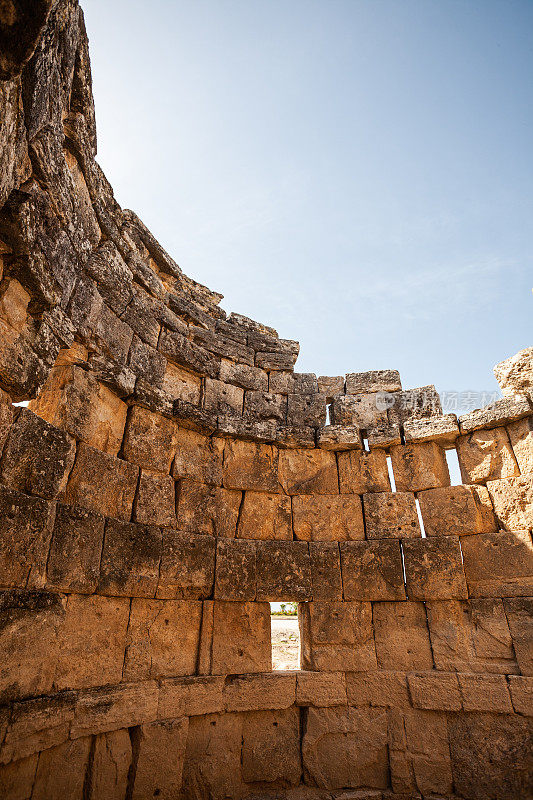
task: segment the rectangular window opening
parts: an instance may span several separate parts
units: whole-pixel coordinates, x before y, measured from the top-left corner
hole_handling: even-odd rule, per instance
[[[427,534],[426,534],[422,515],[420,505],[418,498],[415,498],[415,502],[417,511],[418,519],[420,527],[421,533],[422,538],[427,538]]]
[[[271,602],[271,635],[272,657],[272,670],[300,670],[300,639],[298,613],[298,602]]]
[[[449,448],[445,452],[450,478],[450,485],[455,486],[462,485],[462,477],[456,448]]]
[[[332,425],[331,421],[332,415],[332,402],[328,401],[326,405],[326,423],[325,421],[326,426]]]
[[[360,433],[362,440],[363,444],[363,448],[365,452],[370,452],[369,444],[368,435],[366,430],[361,430]]]
[[[391,486],[391,490],[392,492],[396,492],[396,487],[393,469],[391,456],[387,456],[386,461],[387,459],[387,465],[389,478]]]

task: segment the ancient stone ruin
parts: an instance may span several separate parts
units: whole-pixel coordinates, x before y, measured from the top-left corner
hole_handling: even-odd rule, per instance
[[[495,368],[505,399],[462,417],[443,415],[434,387],[403,390],[395,370],[322,377],[295,373],[298,342],[281,339],[272,328],[220,309],[221,296],[186,277],[133,212],[120,209],[96,160],[96,137],[87,37],[76,0],[3,0],[0,4],[0,792],[1,800],[341,800],[527,800],[533,796],[531,717],[533,710],[533,404],[533,347]],[[301,670],[271,671],[270,601],[298,601],[301,637]],[[445,450],[457,449],[463,485],[450,486]]]

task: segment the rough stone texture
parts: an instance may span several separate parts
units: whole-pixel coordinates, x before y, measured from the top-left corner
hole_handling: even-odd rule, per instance
[[[177,524],[178,529],[195,533],[233,538],[236,534],[239,510],[241,504],[242,492],[209,486],[189,479],[179,481]]]
[[[181,788],[184,757],[187,743],[189,720],[185,718],[164,722],[158,722],[142,726],[135,732],[134,743],[137,755],[131,795],[131,800],[144,800],[149,797],[157,797],[163,800],[172,800],[177,797]]]
[[[271,670],[270,621],[270,607],[267,603],[217,601],[213,603],[213,622],[212,639],[210,645],[210,673],[215,674],[264,672]]]
[[[494,369],[494,373],[505,397],[511,397],[522,394],[531,396],[533,388],[533,346],[520,351],[513,356],[495,365]]]
[[[418,444],[409,444],[391,448],[392,465],[397,491],[417,491],[444,486],[449,486],[450,482],[448,469],[444,451],[435,443],[429,442]]]
[[[432,418],[436,415],[442,414],[440,398],[433,385],[424,386],[391,394],[382,395],[381,402],[388,410],[389,423],[401,425],[414,419]]]
[[[65,499],[67,503],[94,511],[101,514],[128,521],[131,517],[134,497],[138,479],[138,468],[118,458],[112,457],[82,443],[78,446],[76,458],[65,492]],[[101,490],[105,486],[105,492]]]
[[[245,782],[264,782],[285,781],[292,785],[299,784],[301,774],[300,751],[299,717],[297,709],[292,708],[283,710],[251,712],[245,715],[243,719],[242,737],[243,741],[242,754],[242,777]]]
[[[370,603],[354,602],[313,602],[302,605],[299,617],[301,646],[301,668],[322,671],[356,670],[372,669],[376,667],[376,658],[372,625],[372,612]]]
[[[478,409],[460,417],[459,418],[460,432],[466,434],[484,428],[491,428],[503,426],[508,423],[531,415],[531,401],[524,397],[504,398],[482,409]]]
[[[375,493],[365,494],[363,498],[366,535],[368,539],[376,539],[420,537],[421,533],[416,508],[414,495],[406,492],[398,492],[394,493]]]
[[[458,538],[449,536],[403,541],[407,596],[412,600],[467,599],[467,589],[461,554],[461,549]]]
[[[216,557],[215,588],[214,598],[222,600],[254,600],[256,596],[256,545],[254,541],[238,540],[224,540],[217,542]]]
[[[427,490],[419,493],[418,498],[426,536],[458,535],[458,536],[495,531],[497,526],[489,494],[486,488],[481,486],[466,486],[460,485]]]
[[[507,425],[507,431],[519,469],[522,474],[533,473],[533,417],[529,417]]]
[[[368,372],[350,373],[346,375],[346,394],[353,394],[371,392],[392,392],[401,391],[402,387],[399,372],[395,370],[378,370]]]
[[[248,539],[293,539],[292,525],[291,502],[290,497],[284,495],[264,492],[246,491],[240,511],[237,532],[237,537]]]
[[[311,562],[312,596],[314,600],[341,600],[343,596],[343,579],[341,573],[341,563],[338,543],[333,542],[310,542],[309,547],[309,553]]]
[[[404,428],[405,441],[408,443],[429,441],[438,442],[442,444],[454,444],[459,434],[459,428],[455,414],[448,414],[446,415],[416,419],[409,419],[405,421]]]
[[[332,423],[336,425],[349,426],[356,426],[361,429],[368,429],[387,423],[387,405],[383,401],[381,393],[360,393],[356,394],[339,395],[334,398],[331,408]]]
[[[298,673],[296,685],[296,704],[304,706],[326,707],[347,705],[347,690],[345,674],[341,672],[337,673],[331,672],[327,673],[303,671]]]
[[[360,430],[355,426],[333,425],[329,425],[318,430],[317,437],[317,446],[324,450],[341,451],[353,449],[361,449],[362,446]]]
[[[465,574],[468,585],[468,593],[472,597],[533,596],[533,546],[530,535],[526,530],[510,533],[501,531],[497,533],[482,534],[475,536],[463,537],[461,541]]]
[[[533,676],[533,602],[531,598],[510,598],[504,600],[504,607],[509,626],[513,642],[513,645],[520,671],[524,675]]]
[[[304,542],[276,542],[266,541],[257,544],[257,600],[264,601],[283,601],[308,600],[311,596],[311,575],[308,545]]]
[[[105,530],[104,544],[102,552],[99,586],[99,591],[104,594],[134,597],[154,597],[158,582],[160,561],[162,550],[162,531],[156,526],[122,522],[115,520],[108,520]]]
[[[405,596],[401,554],[399,543],[394,541],[375,541],[371,542],[355,542],[343,543],[340,548],[341,554],[343,594],[345,600],[404,600]]]
[[[470,435],[458,437],[456,445],[463,483],[485,483],[492,480],[517,476],[520,472],[505,428],[495,428],[489,431],[483,430],[474,431]]]
[[[452,766],[450,757],[446,718],[442,715],[428,711],[411,709],[391,712],[389,719],[389,746],[392,789],[401,796],[416,796],[414,792],[419,792],[424,796],[432,795],[445,796],[452,792],[453,788]]]
[[[373,620],[376,648],[377,662],[380,669],[394,670],[431,669],[433,665],[433,661],[425,610],[423,603],[413,602],[381,602],[373,604]]]
[[[341,495],[295,495],[292,499],[293,521],[294,534],[296,539],[310,541],[338,541],[364,539],[365,532],[361,502],[359,496]]]
[[[176,496],[175,481],[169,476],[153,471],[143,470],[141,472],[133,509],[134,521],[143,524],[152,524],[164,527],[176,527]]]
[[[179,427],[174,432],[175,456],[172,467],[172,474],[174,478],[190,478],[211,485],[218,486],[222,485],[222,464],[224,448],[224,440],[215,437],[208,438],[198,432]]]
[[[224,486],[233,489],[252,489],[260,491],[273,492],[279,492],[278,473],[278,450],[270,446],[238,441],[227,441],[225,448],[224,455],[223,478]]]
[[[20,493],[0,486],[0,584],[5,587],[38,587],[44,585],[46,566],[55,513],[55,504],[38,498],[28,497]]]
[[[175,450],[174,436],[175,426],[172,421],[139,406],[134,406],[130,412],[126,426],[123,449],[125,459],[130,462],[146,469],[157,470],[168,474]]]
[[[319,450],[313,451],[309,450],[281,450],[279,456],[279,480],[284,492],[290,495],[305,494],[338,494],[339,488],[336,459],[334,453]]]
[[[182,533],[167,529],[163,531],[162,550],[157,589],[157,597],[168,599],[178,598],[201,599],[211,596],[214,583],[215,561],[215,541],[213,537]]]
[[[85,774],[89,761],[91,742],[90,737],[83,737],[44,751],[40,754],[31,798],[37,800],[63,800],[67,797],[73,800],[83,800],[83,793]]]
[[[132,750],[129,732],[125,729],[97,735],[94,741],[90,766],[87,777],[87,792],[89,800],[123,800],[127,789],[128,775],[132,759]]]
[[[523,476],[499,481],[492,481],[487,484],[496,515],[502,527],[507,530],[533,529],[533,475],[524,475]]]
[[[388,472],[386,456],[384,450],[376,450],[369,452],[345,452],[338,455],[340,493],[352,493],[361,494],[369,492],[389,492],[391,488]]]
[[[47,566],[47,586],[56,590],[83,593],[91,593],[95,591],[98,582],[104,532],[104,520],[102,516],[89,511],[58,504]]]
[[[460,711],[462,707],[462,699],[457,674],[434,671],[429,672],[410,673],[407,677],[413,707],[427,710]]]
[[[383,668],[375,671],[346,673],[346,684],[348,704],[357,707],[363,706],[388,707],[399,709],[409,709],[411,704],[407,684],[407,680],[405,672],[383,670]]]

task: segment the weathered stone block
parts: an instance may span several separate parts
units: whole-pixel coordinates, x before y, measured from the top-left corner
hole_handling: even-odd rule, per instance
[[[0,486],[0,584],[5,587],[22,587],[29,586],[38,587],[44,585],[46,565],[54,520],[55,504],[38,498],[28,497],[20,493]]]
[[[349,493],[362,494],[368,492],[386,492],[392,490],[388,474],[386,455],[383,450],[375,450],[370,452],[358,452],[352,451],[338,454],[340,493]]]
[[[291,498],[285,495],[265,492],[246,491],[240,513],[237,533],[237,537],[245,539],[278,539],[293,540],[291,505]]]
[[[26,800],[31,797],[37,764],[38,756],[39,755],[35,754],[31,756],[9,764],[0,766],[0,796],[5,800]]]
[[[284,671],[275,671],[259,674],[229,675],[225,677],[223,696],[225,710],[230,712],[284,709],[294,706],[296,694],[296,672]]]
[[[73,741],[69,741],[56,747],[44,751],[40,754],[31,797],[37,800],[63,800],[68,797],[74,800],[83,800],[85,776],[89,761],[91,749],[91,737],[84,737]]]
[[[345,378],[342,376],[320,376],[318,379],[318,391],[323,394],[325,394],[328,399],[332,398],[336,395],[344,393],[345,385]]]
[[[431,418],[442,413],[440,398],[433,384],[426,386],[389,394],[382,394],[380,402],[388,408],[388,419],[391,424],[403,425],[409,420],[425,418]]]
[[[440,446],[433,442],[403,445],[391,448],[392,465],[397,491],[412,491],[416,492],[441,486],[449,486],[450,482],[448,469],[444,451]]]
[[[184,531],[229,538],[235,538],[239,511],[242,497],[242,492],[209,486],[190,479],[184,479],[179,482],[177,521],[177,528]]]
[[[141,469],[141,473],[133,509],[134,521],[143,524],[152,524],[165,527],[176,527],[176,484],[172,477],[163,474],[159,472]]]
[[[513,709],[505,676],[501,675],[487,675],[463,673],[458,673],[458,677],[463,709],[468,712],[477,711],[485,711],[495,713],[512,713]]]
[[[418,797],[418,791],[424,796],[449,796],[453,790],[453,781],[445,715],[433,712],[415,709],[393,710],[389,716],[389,754],[391,770],[391,783],[393,790],[400,797]]]
[[[131,369],[138,375],[153,386],[162,387],[167,364],[166,358],[153,347],[145,343],[136,335],[134,335],[130,349],[128,362]]]
[[[182,796],[192,798],[211,797],[215,800],[223,800],[223,796],[234,798],[242,797],[243,789],[241,781],[242,716],[238,714],[210,714],[203,717],[192,717],[189,722],[189,730],[183,772]]]
[[[234,539],[217,541],[215,583],[214,598],[222,600],[254,600],[256,595],[256,542],[252,541]]]
[[[47,566],[47,587],[63,591],[83,593],[91,593],[95,591],[98,581],[104,530],[104,520],[102,516],[93,512],[58,504]]]
[[[354,449],[362,449],[361,437],[359,429],[355,426],[330,425],[320,428],[317,432],[317,445],[320,449],[335,451],[342,451]]]
[[[533,417],[527,417],[527,418],[511,423],[507,427],[507,431],[519,469],[522,474],[533,473]]]
[[[357,707],[366,706],[389,707],[399,709],[410,709],[410,703],[405,672],[389,671],[380,669],[375,671],[346,673],[346,682],[348,705]]]
[[[497,525],[488,491],[484,486],[468,486],[460,485],[426,490],[418,494],[425,532],[427,536],[455,535],[457,536],[494,531]]]
[[[257,599],[265,601],[285,601],[308,600],[311,596],[311,576],[309,552],[307,544],[303,542],[265,541],[257,543]]]
[[[130,520],[138,477],[138,468],[120,459],[109,456],[82,443],[78,447],[76,460],[65,491],[65,499],[67,503],[89,509],[104,515],[125,520]]]
[[[275,420],[281,422],[287,421],[287,396],[270,392],[261,392],[252,390],[245,393],[243,414],[246,416],[259,420]]]
[[[513,706],[515,712],[527,716],[533,716],[533,677],[519,676],[509,676],[509,688]]]
[[[74,719],[71,728],[71,738],[76,739],[83,736],[132,727],[156,720],[157,716],[158,696],[158,684],[154,681],[144,681],[144,682],[92,689],[79,694],[76,704]]]
[[[533,600],[530,598],[508,598],[503,601],[505,611],[509,626],[517,661],[522,675],[533,676]]]
[[[205,378],[204,401],[204,408],[222,413],[229,412],[235,412],[241,414],[243,410],[244,396],[244,392],[242,388],[216,379]]]
[[[202,605],[200,601],[184,600],[147,600],[134,598],[132,602],[127,635],[123,674],[123,681],[138,681],[182,675],[189,675],[195,672],[199,645]]]
[[[173,678],[160,681],[158,719],[171,719],[188,715],[193,717],[224,711],[223,693],[225,678],[218,676],[201,676],[197,677]]]
[[[457,673],[449,673],[433,671],[429,672],[411,673],[407,676],[413,707],[430,710],[459,711],[463,708]]]
[[[284,492],[290,495],[301,494],[338,494],[339,488],[335,454],[319,450],[281,450],[279,456],[279,479]]]
[[[501,531],[497,533],[480,534],[476,536],[462,537],[461,544],[468,590],[471,597],[503,597],[507,596],[522,597],[533,595],[533,547],[530,535],[528,531],[508,532]]]
[[[220,367],[220,380],[226,383],[234,384],[248,390],[254,390],[264,392],[268,392],[268,374],[264,371],[256,367],[243,364],[238,364],[223,358]],[[273,387],[272,392],[279,391]]]
[[[485,483],[492,480],[517,476],[520,472],[505,428],[495,428],[491,430],[479,430],[458,438],[456,444],[463,483]]]
[[[292,785],[299,784],[301,774],[300,751],[299,716],[297,709],[292,708],[283,710],[251,712],[246,714],[243,719],[242,776],[245,782],[264,782],[285,781]]]
[[[345,674],[341,672],[321,672],[299,671],[296,676],[296,704],[302,706],[326,707],[337,706],[347,705],[347,688]]]
[[[460,432],[466,434],[479,429],[499,427],[520,419],[531,415],[531,402],[525,397],[505,397],[481,409],[478,409],[459,417]]]
[[[227,441],[224,454],[223,481],[225,487],[236,489],[250,489],[269,492],[278,492],[280,488],[278,481],[278,453],[277,449],[269,445],[258,444],[240,441]]]
[[[306,731],[303,738],[302,747],[303,766],[306,772],[317,786],[327,789],[370,787],[387,789],[389,778],[389,769],[387,747],[387,712],[375,709],[319,709],[309,708]]]
[[[135,523],[126,523],[111,519],[106,524],[104,543],[102,554],[98,591],[103,594],[136,597],[154,597],[158,583],[159,567],[162,550],[162,534],[160,528],[152,525],[142,525]]]
[[[169,474],[176,447],[174,440],[175,424],[172,420],[150,411],[140,406],[135,406],[131,408],[126,426],[123,448],[124,458],[128,461],[146,469],[157,470]]]
[[[324,426],[326,422],[326,399],[324,395],[320,394],[288,394],[287,418],[288,424],[303,426],[320,427]]]
[[[275,371],[269,377],[269,391],[284,394],[314,395],[319,392],[318,383],[315,373],[297,373],[290,371]]]
[[[209,604],[204,603],[204,614],[211,607],[213,616],[212,629],[212,638],[210,646],[210,674],[236,674],[250,672],[267,672],[271,670],[270,617],[270,607],[268,603],[219,601]]]
[[[158,347],[161,353],[171,362],[178,366],[191,370],[199,375],[204,375],[214,378],[218,378],[220,371],[220,358],[197,344],[188,340],[184,335],[178,332],[172,332],[162,331]]]
[[[395,538],[402,539],[421,536],[414,495],[406,492],[399,492],[393,493],[386,492],[382,493],[373,493],[365,494],[363,498],[366,535],[368,539],[378,539]]]
[[[368,445],[371,450],[375,448],[389,448],[393,446],[401,444],[401,435],[399,425],[392,425],[388,424],[382,424],[366,430]]]
[[[25,758],[44,749],[61,744],[69,738],[70,725],[74,715],[76,696],[76,692],[62,692],[50,697],[42,697],[13,704],[12,710],[7,715],[9,722],[2,725],[3,742],[0,751],[0,763],[7,763]]]
[[[392,541],[349,542],[341,544],[340,549],[341,554],[343,591],[345,600],[375,601],[380,600],[405,600],[405,593],[401,554],[399,542]]]
[[[400,375],[398,371],[394,370],[377,370],[357,373],[348,373],[346,376],[346,393],[351,394],[381,392],[394,392],[402,390]]]
[[[201,536],[193,534],[181,533],[168,529],[163,531],[162,552],[159,577],[156,597],[170,599],[176,598],[201,599],[209,597],[213,591],[215,564],[215,550],[216,542],[212,536]]]
[[[94,741],[91,760],[86,780],[86,788],[88,800],[123,800],[126,793],[129,772],[132,761],[132,749],[129,730],[118,730],[96,736]]]
[[[354,425],[361,429],[368,429],[387,423],[387,406],[381,402],[381,395],[378,393],[343,394],[334,397],[330,412],[333,425]]]
[[[175,399],[179,399],[197,406],[200,402],[201,392],[201,378],[173,364],[167,362],[164,375],[162,381],[162,389],[171,397]]]
[[[416,418],[406,420],[404,424],[404,431],[405,439],[406,443],[432,441],[452,445],[459,435],[459,427],[457,421],[457,417],[453,414],[447,414],[438,416],[418,419]]]
[[[110,357],[115,361],[122,364],[126,363],[128,354],[133,337],[134,330],[129,324],[120,318],[104,303],[102,306],[95,325],[94,334],[100,348]],[[127,312],[125,316],[131,322],[131,317]]]
[[[309,551],[311,563],[312,597],[314,601],[342,600],[342,580],[339,548],[337,542],[310,542]]]
[[[148,725],[142,725],[136,732],[135,743],[137,754],[136,768],[134,774],[131,800],[144,800],[149,797],[157,797],[163,800],[174,800],[179,794],[181,788],[184,759],[186,749],[189,720],[186,718],[163,722],[155,722]]]
[[[524,476],[498,481],[491,481],[487,485],[497,517],[504,529],[511,530],[529,529],[533,528],[533,476]]]
[[[379,602],[373,604],[373,618],[377,660],[380,669],[394,670],[433,669],[433,661],[425,610],[423,603],[413,602]]]
[[[174,439],[175,449],[175,456],[172,467],[172,474],[174,478],[190,478],[209,485],[221,486],[222,482],[222,463],[225,443],[223,439],[207,437],[197,432],[179,427],[175,431]]]
[[[403,546],[407,594],[409,598],[413,600],[466,599],[468,595],[461,554],[461,549],[458,538],[449,536],[428,539],[410,540],[404,540]]]
[[[512,397],[518,394],[532,395],[533,389],[533,346],[520,351],[513,356],[495,365],[494,369],[494,373],[505,397]]]
[[[75,443],[70,436],[41,419],[24,407],[11,428],[0,464],[0,481],[11,488],[48,499],[53,499],[64,489],[75,458]]]
[[[294,535],[296,539],[307,541],[340,541],[364,539],[365,533],[362,508],[360,497],[355,495],[304,495],[294,495],[292,501]]]
[[[354,671],[376,668],[376,658],[372,625],[372,613],[370,603],[352,602],[313,602],[300,605],[299,615],[302,669],[306,669],[331,672],[340,671]]]

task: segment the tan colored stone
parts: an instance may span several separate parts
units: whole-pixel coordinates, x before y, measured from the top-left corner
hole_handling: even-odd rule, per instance
[[[318,391],[328,397],[328,399],[332,399],[335,395],[344,393],[345,379],[343,375],[339,376],[318,376]]]
[[[357,495],[304,495],[293,495],[292,502],[294,535],[296,539],[307,541],[339,541],[364,539],[365,533],[361,500]]]
[[[348,705],[357,707],[370,705],[379,707],[404,708],[410,708],[410,703],[405,672],[401,672],[379,669],[379,670],[360,672],[351,672],[346,674],[346,682]]]
[[[311,563],[312,598],[316,601],[343,600],[343,591],[339,545],[335,542],[312,542],[308,544]]]
[[[453,414],[447,414],[421,419],[413,418],[406,420],[404,424],[404,430],[405,440],[407,443],[432,441],[444,444],[453,444],[459,435],[459,427],[457,421],[457,417]]]
[[[456,446],[462,478],[465,484],[476,483],[485,483],[491,480],[513,477],[519,475],[519,469],[505,428],[495,428],[490,430],[478,430],[457,439]]]
[[[183,534],[166,528],[163,532],[163,548],[156,597],[167,599],[178,599],[182,598],[197,599],[204,599],[211,595],[214,583],[215,559],[215,539],[211,536],[200,536],[193,534]]]
[[[182,796],[194,800],[203,800],[208,797],[212,800],[226,800],[230,798],[237,800],[242,797],[241,770],[242,730],[242,714],[211,714],[201,717],[190,717],[189,728],[183,773]]]
[[[376,668],[376,657],[373,637],[371,604],[359,602],[312,602],[301,605],[299,614],[302,669],[332,672],[348,670],[353,671]]]
[[[406,492],[385,493],[373,493],[365,494],[363,498],[366,536],[370,539],[421,537],[414,495]]]
[[[533,676],[533,598],[506,598],[503,602],[512,638],[517,661],[522,675]]]
[[[301,772],[300,753],[299,714],[296,708],[281,710],[251,712],[244,715],[242,733],[243,742],[242,749],[242,777],[245,782],[266,782],[283,781],[295,786],[299,783]]]
[[[533,529],[533,475],[524,476],[498,481],[491,481],[487,485],[498,520],[505,530]]]
[[[343,592],[345,600],[405,600],[405,592],[401,554],[399,542],[391,540],[376,540],[371,542],[357,542],[343,543],[340,548],[341,556]]]
[[[299,671],[296,676],[296,704],[302,706],[327,707],[342,705],[347,705],[347,690],[344,672],[321,672]]]
[[[242,388],[219,380],[207,377],[205,380],[204,399],[204,409],[221,413],[229,412],[241,414],[243,410],[244,396],[244,392]]]
[[[62,591],[89,593],[94,592],[98,581],[104,530],[104,520],[102,516],[89,511],[58,504],[56,514],[52,540],[47,565],[47,587]]]
[[[123,672],[123,679],[127,681],[136,681],[194,674],[196,667],[200,635],[202,608],[200,601],[182,600],[147,600],[134,598],[132,601],[126,643]]]
[[[377,662],[380,669],[393,670],[433,669],[433,661],[425,610],[423,603],[413,602],[379,602],[373,604],[373,619],[376,648]]]
[[[85,775],[89,761],[91,746],[91,737],[83,737],[44,751],[40,754],[32,794],[32,800],[76,800],[83,800]]]
[[[210,657],[210,666],[209,673],[216,674],[264,672],[271,670],[270,617],[270,608],[269,603],[247,602],[215,601],[212,605],[213,621],[212,638],[209,649]]]
[[[0,751],[0,763],[7,763],[23,759],[44,749],[58,745],[66,741],[69,737],[70,725],[74,716],[76,696],[75,692],[63,692],[51,697],[42,697],[13,704],[9,724],[5,733]]]
[[[527,418],[511,423],[507,427],[507,431],[518,466],[522,474],[528,474],[533,472],[533,417],[527,417]]]
[[[160,682],[158,718],[163,720],[186,716],[199,716],[224,711],[223,691],[225,682],[223,677],[217,676],[202,676],[165,679]]]
[[[354,449],[360,450],[362,447],[361,435],[359,429],[355,426],[333,425],[327,425],[317,430],[317,445],[320,449],[335,451],[344,451]]]
[[[65,491],[65,499],[67,503],[94,511],[117,519],[130,520],[138,478],[138,468],[120,459],[109,456],[82,443],[78,446],[76,460]]]
[[[257,599],[270,602],[281,601],[288,601],[309,600],[311,596],[311,575],[309,551],[306,542],[265,541],[257,543]]]
[[[15,334],[23,331],[26,322],[28,305],[31,299],[30,295],[16,279],[12,278],[6,278],[2,283],[0,289],[0,316],[2,327],[7,332],[2,336],[7,339],[9,336],[7,329],[11,328],[13,332],[11,335],[13,342],[16,338]]]
[[[140,478],[133,509],[133,516],[135,521],[142,524],[151,524],[166,527],[176,527],[176,500],[175,481],[171,477],[155,471],[141,470]]]
[[[427,490],[418,494],[425,532],[427,536],[457,535],[457,536],[488,532],[496,530],[497,525],[488,491],[484,486],[468,486],[460,485]]]
[[[14,417],[15,408],[11,404],[10,398],[4,402],[3,393],[0,396],[0,456],[3,449],[9,433]],[[6,393],[5,397],[8,397]]]
[[[189,479],[184,479],[179,482],[177,525],[179,530],[202,534],[231,538],[235,538],[242,493],[238,491],[208,486]]]
[[[129,770],[132,762],[132,750],[129,730],[119,730],[95,736],[91,761],[86,788],[87,800],[124,800],[126,793]]]
[[[269,492],[279,492],[278,473],[278,450],[270,445],[258,444],[236,440],[232,442],[228,440],[225,446],[223,472],[223,486],[234,489],[250,489]]]
[[[459,673],[458,677],[462,700],[463,709],[468,712],[477,711],[484,711],[496,713],[512,713],[513,710],[505,676],[501,675],[487,675],[463,673]]]
[[[387,492],[391,490],[385,450],[374,450],[369,452],[361,452],[351,451],[338,454],[340,493],[348,493],[363,494],[367,492]]]
[[[533,717],[533,677],[519,676],[509,676],[509,688],[513,706],[515,712],[527,716]]]
[[[317,450],[294,450],[289,449],[279,451],[279,481],[285,493],[290,495],[307,494],[314,494],[325,495],[338,494],[339,488],[335,454],[327,451]]]
[[[44,585],[47,560],[54,521],[55,504],[38,498],[29,497],[21,493],[0,486],[0,585],[7,587],[39,587]]]
[[[9,764],[0,766],[0,796],[5,800],[29,800],[33,787],[37,764],[38,756],[39,755],[35,754],[26,758],[13,762]]]
[[[79,695],[76,705],[75,714],[71,729],[71,738],[76,739],[83,736],[131,727],[156,720],[158,703],[158,684],[154,681],[147,681],[139,683],[129,684],[124,683],[116,686],[99,688],[88,690]]]
[[[459,711],[463,708],[457,673],[450,673],[433,671],[431,672],[409,673],[407,677],[413,707],[430,710]]]
[[[179,427],[175,432],[174,440],[175,444],[175,456],[172,468],[172,474],[174,478],[190,478],[209,485],[220,486],[222,482],[222,465],[224,449],[224,440],[216,437],[207,437],[195,431]]]
[[[385,711],[374,709],[321,709],[309,708],[307,725],[302,744],[303,765],[306,772],[318,786],[328,789],[359,787],[388,788],[389,772],[387,745],[387,715]]]
[[[148,725],[143,725],[136,731],[136,740],[137,758],[131,795],[131,800],[146,800],[146,798],[158,797],[162,800],[175,800],[178,796],[181,788],[184,758],[186,749],[189,720],[186,718],[163,722],[155,722]]]
[[[389,753],[391,772],[391,784],[394,792],[401,797],[418,797],[418,791],[424,796],[449,796],[453,790],[453,780],[447,732],[447,723],[444,715],[429,711],[415,709],[393,710],[389,717]]]
[[[450,485],[449,473],[444,451],[439,445],[433,442],[416,444],[408,444],[391,448],[392,466],[397,490],[417,492],[427,489]]]
[[[528,531],[507,532],[501,531],[497,533],[480,534],[476,536],[462,537],[461,542],[465,573],[470,597],[525,597],[533,595],[533,544]]]
[[[504,397],[512,397],[518,394],[523,394],[530,395],[533,391],[533,347],[528,347],[494,366],[494,373],[503,393]]]
[[[340,395],[334,397],[331,409],[332,422],[336,425],[350,426],[354,425],[365,430],[387,423],[387,405],[382,402],[382,393],[363,393]]]
[[[230,712],[281,709],[285,709],[294,705],[296,696],[296,671],[275,671],[261,674],[233,675],[226,676],[223,693],[224,705],[225,710]]]
[[[237,537],[245,539],[279,539],[292,540],[293,536],[292,527],[291,498],[285,495],[265,492],[245,491],[244,498],[239,518]]]
[[[468,595],[461,554],[459,538],[450,536],[413,540],[404,540],[403,547],[407,595],[412,600],[466,599]]]
[[[171,363],[167,362],[162,385],[163,390],[170,396],[190,403],[194,405],[198,405],[200,401],[201,389],[201,378]]]
[[[156,526],[122,522],[118,520],[107,519],[100,568],[99,593],[109,595],[135,597],[154,597],[158,583],[160,562],[162,553],[162,530]]]
[[[133,406],[130,410],[126,426],[123,447],[124,457],[127,461],[149,470],[157,470],[168,474],[176,448],[174,436],[176,425],[172,420],[139,406]]]
[[[400,375],[397,370],[378,370],[346,374],[346,394],[355,394],[365,392],[371,393],[378,392],[390,393],[400,391],[402,388]]]

